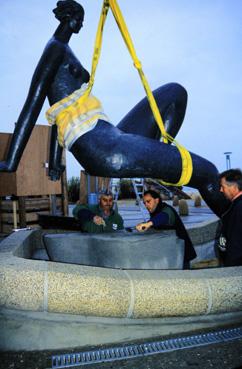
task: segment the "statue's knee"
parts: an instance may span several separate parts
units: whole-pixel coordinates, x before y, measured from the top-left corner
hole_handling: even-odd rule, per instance
[[[123,156],[117,153],[110,153],[103,155],[99,152],[99,153],[98,157],[94,156],[92,158],[91,162],[88,160],[82,161],[82,164],[85,169],[92,175],[106,176],[111,177],[115,177],[119,176],[120,171],[122,171],[125,166]]]
[[[127,167],[128,162],[126,157],[120,153],[109,153],[111,154],[107,157],[106,158],[103,164],[105,168],[105,170],[112,174],[112,176],[115,176],[119,174],[123,169],[123,168]]]

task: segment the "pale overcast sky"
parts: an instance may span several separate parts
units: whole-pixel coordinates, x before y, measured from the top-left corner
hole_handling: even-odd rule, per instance
[[[139,58],[152,89],[169,82],[178,82],[186,88],[188,93],[188,106],[184,122],[177,139],[190,150],[210,160],[221,170],[226,169],[224,151],[232,151],[231,161],[232,167],[241,167],[242,153],[242,44],[242,0],[131,0],[118,0],[132,37]],[[25,100],[33,72],[45,45],[59,23],[52,12],[57,2],[51,0],[1,0],[0,5],[1,70],[0,85],[1,132],[13,132],[14,126]],[[102,102],[106,113],[115,125],[144,95],[143,88],[114,20],[110,11],[104,34],[102,53],[93,92]],[[85,11],[84,27],[78,35],[73,35],[70,45],[86,69],[90,70],[93,47],[97,24],[102,4],[102,0],[82,0]],[[67,177],[79,176],[80,166],[69,153],[67,159]],[[45,111],[48,107],[47,102],[38,120],[38,124],[46,124]]]

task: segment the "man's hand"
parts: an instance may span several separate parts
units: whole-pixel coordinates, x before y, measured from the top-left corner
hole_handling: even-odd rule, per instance
[[[146,231],[153,226],[153,225],[152,221],[148,221],[148,222],[138,224],[137,226],[136,224],[136,230],[140,232],[144,232]]]
[[[103,218],[99,216],[95,215],[97,216],[94,216],[93,221],[96,225],[101,225],[106,226],[106,224]]]

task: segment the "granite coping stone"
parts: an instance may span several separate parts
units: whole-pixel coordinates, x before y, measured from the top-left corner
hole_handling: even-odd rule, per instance
[[[0,248],[0,307],[7,309],[25,310],[55,313],[73,314],[85,316],[128,318],[136,319],[146,318],[202,316],[206,315],[242,311],[242,267],[223,268],[196,270],[128,270],[94,267],[28,259],[22,258],[29,254],[42,235],[40,230],[33,230],[14,233],[2,242]]]

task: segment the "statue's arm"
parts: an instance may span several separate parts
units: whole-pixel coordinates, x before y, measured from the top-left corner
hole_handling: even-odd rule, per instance
[[[44,103],[50,85],[61,62],[63,57],[63,50],[57,45],[48,46],[47,45],[36,68],[32,78],[28,94],[25,102],[16,124],[6,160],[4,162],[0,162],[0,171],[7,171],[9,172],[16,171],[23,152],[25,148],[38,117]]]
[[[59,145],[57,137],[58,137],[57,128],[58,127],[54,124],[51,128],[50,153],[49,151],[49,163],[48,174],[51,180],[55,181],[60,179],[61,175],[65,169],[65,167],[62,163],[62,156],[63,148]]]

